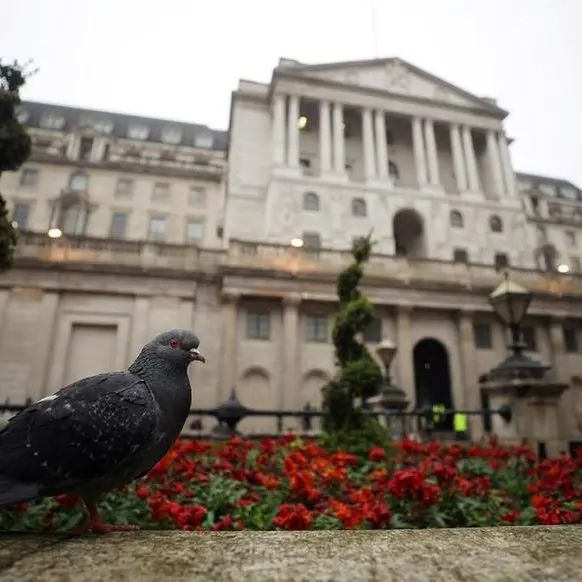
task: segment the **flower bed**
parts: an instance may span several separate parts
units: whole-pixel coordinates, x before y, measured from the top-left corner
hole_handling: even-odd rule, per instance
[[[508,449],[492,443],[486,447],[415,443],[410,441],[395,443],[390,449],[372,448],[367,455],[358,456],[342,451],[329,452],[314,442],[288,436],[257,442],[235,438],[224,444],[190,441],[179,441],[163,460],[141,481],[107,496],[101,505],[103,517],[110,522],[138,524],[143,528],[197,530],[270,529],[368,529],[582,523],[582,458],[564,457],[538,462],[527,447]],[[74,498],[63,496],[0,513],[0,530],[68,529],[80,523],[84,516]]]

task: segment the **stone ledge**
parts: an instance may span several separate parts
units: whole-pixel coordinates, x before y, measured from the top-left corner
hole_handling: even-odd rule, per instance
[[[297,581],[322,582],[506,582],[569,582],[582,579],[582,526],[555,526],[551,527],[517,527],[434,530],[397,530],[378,532],[235,532],[225,533],[145,532],[114,534],[103,536],[37,535],[0,535],[0,581],[5,582],[93,582],[110,581],[153,582],[228,582],[293,582]]]

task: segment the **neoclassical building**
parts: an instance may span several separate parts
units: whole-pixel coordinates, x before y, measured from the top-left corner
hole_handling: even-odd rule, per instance
[[[376,252],[367,268],[364,289],[375,305],[377,320],[364,337],[371,347],[385,336],[399,345],[392,375],[413,406],[426,397],[456,408],[479,408],[486,403],[477,379],[505,356],[506,335],[486,301],[504,272],[536,294],[523,333],[532,355],[554,366],[556,376],[572,385],[561,400],[561,440],[582,440],[582,395],[580,391],[582,288],[579,214],[582,194],[576,186],[560,180],[514,173],[503,123],[508,114],[491,98],[474,96],[400,59],[309,65],[282,58],[268,85],[244,80],[233,90],[228,134],[203,126],[25,102],[20,113],[36,143],[33,156],[18,173],[4,175],[0,185],[22,233],[16,268],[0,277],[0,396],[16,401],[41,396],[83,375],[127,366],[145,340],[166,327],[191,326],[200,336],[208,364],[193,368],[194,405],[201,408],[222,402],[235,385],[241,402],[252,407],[296,409],[320,403],[320,388],[335,371],[330,333],[336,302],[335,283],[339,270],[350,262],[349,249],[354,238],[373,232]],[[274,420],[260,418],[243,420],[242,430],[274,430]],[[558,205],[570,219],[549,210]]]

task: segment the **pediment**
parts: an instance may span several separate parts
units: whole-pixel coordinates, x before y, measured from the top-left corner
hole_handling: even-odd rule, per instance
[[[478,97],[400,59],[393,58],[320,65],[304,65],[294,62],[282,62],[279,68],[297,75],[348,85],[379,90],[410,97],[424,99],[449,105],[475,109],[482,109],[489,112],[507,113],[496,105],[493,100]]]

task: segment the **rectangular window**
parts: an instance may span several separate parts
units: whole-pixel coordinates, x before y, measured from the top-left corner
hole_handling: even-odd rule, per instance
[[[112,216],[111,226],[110,233],[111,238],[118,239],[125,239],[126,235],[127,221],[128,217],[127,213],[115,212]]]
[[[117,181],[115,194],[115,198],[122,199],[126,199],[131,198],[133,190],[133,181],[129,179],[122,178]]]
[[[328,317],[324,315],[308,315],[306,318],[306,340],[310,342],[327,342],[329,338],[328,331]]]
[[[522,326],[521,330],[522,332],[522,337],[523,341],[526,345],[526,350],[535,352],[537,349],[537,345],[535,332],[535,328],[532,326]]]
[[[23,170],[20,177],[20,185],[24,187],[33,187],[37,185],[38,179],[38,170],[29,168]]]
[[[577,239],[575,231],[569,230],[565,232],[565,237],[567,246],[571,248],[575,248],[577,245]]]
[[[204,207],[206,204],[206,188],[197,186],[192,186],[189,193],[188,202],[189,206],[198,207]]]
[[[570,263],[571,271],[575,273],[580,273],[582,269],[581,261],[579,257],[570,257]]]
[[[166,229],[166,225],[167,221],[165,217],[154,217],[150,219],[148,234],[148,239],[154,241],[162,241],[165,239]]]
[[[20,230],[27,230],[30,211],[30,205],[22,203],[16,203],[13,208],[11,221],[14,223],[14,227]]]
[[[364,341],[370,343],[378,343],[382,341],[382,319],[375,319],[370,325],[364,332],[363,337]]]
[[[246,333],[248,339],[268,340],[270,336],[270,318],[269,313],[247,312]]]
[[[195,243],[199,242],[203,239],[204,235],[204,229],[205,223],[204,219],[189,219],[187,225],[186,238],[188,243]]]
[[[489,324],[485,324],[475,323],[473,326],[474,331],[474,335],[475,347],[479,349],[492,349],[492,338],[491,327]]]
[[[152,194],[152,201],[167,201],[170,196],[170,189],[169,184],[165,183],[155,183]]]
[[[501,270],[499,269],[507,268],[509,265],[509,260],[507,255],[508,254],[499,252],[494,254],[494,262],[496,269]]]
[[[80,141],[79,154],[79,158],[82,160],[89,160],[92,152],[94,143],[94,139],[87,137],[82,137]]]
[[[575,327],[564,327],[563,330],[564,341],[566,350],[569,353],[577,353],[579,350],[578,346],[578,342],[577,331]]]
[[[468,263],[468,253],[466,249],[460,248],[455,248],[453,254],[453,258],[454,262],[457,262]]]

